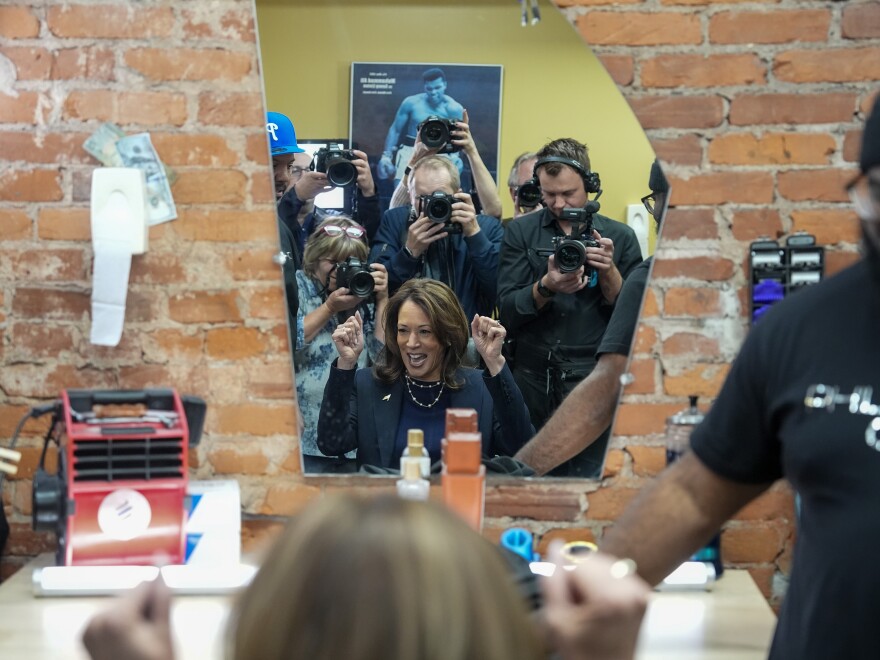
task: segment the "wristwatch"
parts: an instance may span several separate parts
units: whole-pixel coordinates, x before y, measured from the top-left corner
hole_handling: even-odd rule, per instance
[[[537,291],[542,297],[547,298],[551,298],[556,295],[556,292],[546,287],[543,283],[543,277],[537,283]]]

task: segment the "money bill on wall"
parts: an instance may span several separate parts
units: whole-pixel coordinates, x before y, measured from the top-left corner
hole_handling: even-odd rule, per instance
[[[114,145],[119,154],[123,167],[131,167],[143,170],[145,175],[148,222],[150,226],[156,225],[177,218],[176,208],[170,189],[170,184],[164,168],[153,146],[148,133],[141,133],[119,138]]]

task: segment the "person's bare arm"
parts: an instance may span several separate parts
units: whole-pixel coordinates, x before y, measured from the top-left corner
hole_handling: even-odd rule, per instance
[[[598,547],[601,551],[618,556],[632,558],[638,566],[638,573],[652,585],[660,582],[719,530],[722,524],[742,507],[769,487],[771,483],[753,484],[731,481],[713,472],[692,452],[688,452],[641,492],[601,540]]]
[[[470,133],[467,110],[463,110],[463,119],[457,123],[457,137],[451,141],[460,147],[470,163],[473,182],[482,206],[482,214],[500,218],[502,213],[501,201],[496,184],[480,155],[475,143]]]
[[[600,357],[595,368],[566,398],[538,434],[517,453],[514,458],[532,467],[538,475],[543,475],[576,455],[592,444],[611,423],[620,389],[620,377],[626,368],[627,356],[614,353],[606,353]]]

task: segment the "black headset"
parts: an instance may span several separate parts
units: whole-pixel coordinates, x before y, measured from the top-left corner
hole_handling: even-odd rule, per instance
[[[547,156],[537,160],[533,168],[532,178],[522,184],[517,191],[518,196],[522,195],[537,200],[541,198],[541,190],[537,172],[539,167],[551,163],[559,163],[574,168],[582,178],[586,193],[594,193],[598,197],[601,193],[601,183],[598,173],[588,170],[580,161],[559,156]],[[599,209],[599,203],[591,199],[584,208],[590,213],[596,213]]]

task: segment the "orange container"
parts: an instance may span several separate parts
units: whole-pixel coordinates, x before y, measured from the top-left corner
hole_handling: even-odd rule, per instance
[[[450,408],[446,410],[446,417],[445,436],[448,438],[450,434],[458,432],[473,433],[478,432],[478,422],[476,410],[472,409]]]
[[[451,474],[477,474],[481,465],[481,434],[477,432],[455,432],[449,433],[441,442],[441,458],[445,471]]]
[[[475,531],[480,532],[482,527],[485,498],[485,466],[480,464],[478,474],[455,474],[447,472],[445,466],[441,475],[441,483],[444,503],[450,509],[462,517]]]

